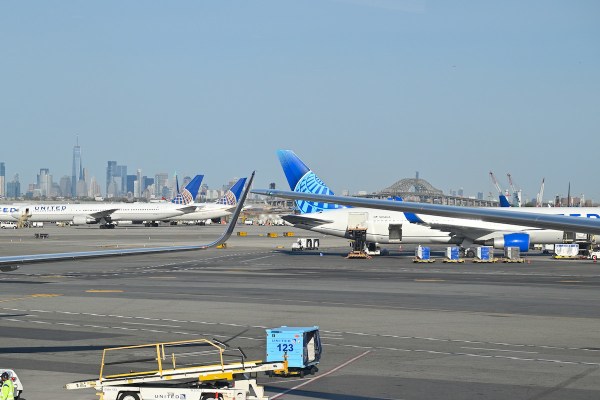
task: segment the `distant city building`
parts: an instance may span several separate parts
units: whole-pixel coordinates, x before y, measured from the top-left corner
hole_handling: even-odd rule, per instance
[[[144,176],[142,180],[142,186],[141,191],[142,193],[146,191],[147,190],[149,186],[154,186],[154,182],[155,182],[154,178],[149,178],[145,176]],[[152,190],[149,192],[153,195],[154,195],[154,191]],[[147,197],[147,196],[142,194],[143,197]]]
[[[75,197],[85,195],[85,193],[78,193],[79,180],[83,180],[83,169],[81,159],[81,149],[78,143],[78,137],[76,138],[76,144],[73,148],[72,170],[71,181],[71,187],[70,196]],[[67,192],[63,192],[63,195],[67,196]]]
[[[126,186],[126,192],[127,194],[131,193],[132,196],[134,196],[136,192],[135,189],[135,183],[137,179],[137,175],[127,175]]]
[[[0,162],[0,198],[6,196],[6,177],[5,179],[6,173],[5,168],[5,164],[4,162]]]
[[[477,195],[477,199],[480,200],[484,200],[484,193],[482,192],[478,192]]]
[[[274,190],[276,189],[276,183],[273,182],[269,184],[269,189]]]
[[[18,198],[21,196],[21,192],[19,179],[19,175],[17,174],[16,173],[12,181],[7,183],[6,196],[6,197],[11,198]]]
[[[462,187],[458,190],[458,192],[457,193],[459,197],[464,197],[464,191]]]
[[[51,196],[52,182],[52,177],[49,172],[49,168],[40,168],[40,172],[37,176],[37,184],[34,190],[34,194],[36,188],[39,192],[39,196],[33,196],[36,197],[47,197]]]
[[[72,188],[71,177],[70,177],[66,175],[62,177],[61,177],[59,181],[59,185],[61,193],[66,196],[68,196],[66,195],[72,196],[73,191]]]
[[[159,173],[155,175],[154,185],[155,187],[155,196],[159,198],[163,196],[163,190],[166,186],[168,190],[168,174],[166,173]]]
[[[114,195],[114,181],[113,177],[115,176],[117,168],[117,162],[115,161],[108,161],[107,163],[106,176],[106,193],[107,197],[113,197]],[[111,189],[111,191],[108,190]]]
[[[118,194],[119,196],[123,196],[126,194],[127,190],[127,166],[125,165],[117,165],[115,179],[118,183]]]
[[[137,189],[135,192],[135,197],[140,198],[142,197],[142,193],[144,188],[142,186],[142,173],[141,169],[137,169],[137,175],[136,179],[137,185]]]

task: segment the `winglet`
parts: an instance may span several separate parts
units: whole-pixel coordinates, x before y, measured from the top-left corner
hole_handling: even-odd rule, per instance
[[[215,241],[206,245],[201,245],[200,248],[205,248],[214,247],[227,241],[233,232],[237,223],[237,220],[243,208],[246,199],[250,189],[255,175],[255,171],[253,171],[247,183],[245,190],[240,198],[238,203],[233,214],[230,218],[230,222],[228,226],[226,231]]]

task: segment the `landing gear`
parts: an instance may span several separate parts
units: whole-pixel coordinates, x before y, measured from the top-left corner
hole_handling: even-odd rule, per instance
[[[115,224],[113,223],[106,223],[99,225],[100,230],[101,229],[113,229],[115,228]]]
[[[470,258],[474,258],[475,256],[475,252],[473,249],[469,248],[462,248],[461,246],[460,251],[460,256],[463,257]]]
[[[150,222],[145,222],[144,225],[146,227],[158,227],[159,225],[159,223],[154,221]]]

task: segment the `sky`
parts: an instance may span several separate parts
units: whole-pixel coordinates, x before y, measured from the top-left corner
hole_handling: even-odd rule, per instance
[[[528,198],[535,197],[544,176],[546,201],[558,194],[566,195],[569,181],[574,194],[600,201],[598,162],[600,136],[600,1],[552,1],[306,0],[132,1],[54,1],[0,2],[0,130],[3,144],[0,159],[6,163],[7,181],[19,172],[22,186],[34,181],[40,168],[49,167],[55,181],[71,173],[72,149],[78,135],[84,164],[104,189],[107,161],[112,159],[151,176],[158,172],[205,175],[205,182],[214,187],[256,170],[255,188],[266,188],[270,181],[287,190],[287,183],[274,151],[292,148],[336,193],[380,190],[419,171],[421,177],[445,192],[462,187],[467,195],[495,191],[488,174],[492,170],[506,189],[508,171]]]

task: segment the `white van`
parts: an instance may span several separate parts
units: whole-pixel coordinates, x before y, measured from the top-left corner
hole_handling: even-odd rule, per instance
[[[17,225],[13,222],[0,222],[0,228],[5,229],[16,229],[17,227]]]

